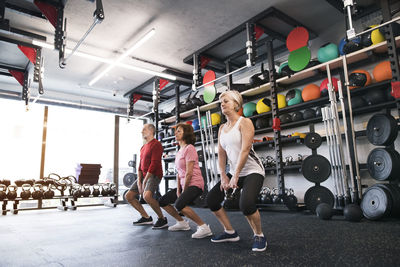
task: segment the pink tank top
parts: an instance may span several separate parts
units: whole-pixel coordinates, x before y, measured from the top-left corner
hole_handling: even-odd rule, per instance
[[[203,190],[204,190],[204,182],[199,165],[197,151],[193,145],[188,145],[177,152],[175,159],[175,166],[178,172],[179,180],[183,190],[185,184],[186,168],[186,163],[190,161],[194,161],[193,174],[189,186],[196,186]]]

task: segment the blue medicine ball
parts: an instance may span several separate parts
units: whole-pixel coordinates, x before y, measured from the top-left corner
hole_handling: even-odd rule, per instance
[[[192,126],[194,130],[199,130],[200,128],[198,119],[194,119],[192,122]]]

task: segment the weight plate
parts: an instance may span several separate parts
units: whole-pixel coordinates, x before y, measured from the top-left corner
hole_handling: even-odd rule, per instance
[[[322,186],[317,185],[312,187],[307,190],[304,196],[304,201],[306,205],[306,208],[312,212],[313,213],[315,213],[316,207],[321,203],[326,203],[330,205],[333,209],[334,203],[334,196],[332,192],[327,188]]]
[[[123,179],[123,183],[125,186],[130,188],[136,179],[136,174],[132,173],[128,173],[124,175]]]
[[[307,134],[304,140],[305,145],[309,148],[312,149],[317,149],[322,143],[322,138],[319,134],[314,132],[311,132]]]
[[[389,193],[391,197],[392,201],[392,206],[390,216],[394,216],[396,217],[400,215],[400,187],[394,184],[376,184],[374,185],[383,188],[385,188]]]
[[[389,180],[395,177],[399,172],[399,164],[398,164],[400,157],[398,154],[398,152],[388,148],[375,148],[369,153],[367,160],[367,164],[368,170],[371,176],[375,179],[380,181]]]
[[[366,132],[369,142],[377,146],[389,146],[394,142],[397,137],[398,132],[396,119],[392,116],[388,114],[376,114],[370,118],[368,122]]]
[[[132,160],[131,159],[128,163],[129,168],[130,167],[134,167],[134,161]]]
[[[302,163],[302,173],[305,178],[311,182],[316,183],[321,183],[323,182],[330,176],[331,172],[331,166],[329,161],[324,157],[320,155],[312,155],[305,158]]]
[[[373,220],[377,220],[381,218],[390,214],[392,205],[392,200],[388,190],[378,185],[374,185],[366,190],[366,191],[363,195],[362,201],[360,206],[363,212],[364,216],[368,219]]]

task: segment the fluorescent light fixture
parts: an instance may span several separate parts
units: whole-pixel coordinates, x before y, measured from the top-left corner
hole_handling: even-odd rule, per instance
[[[136,49],[140,47],[142,45],[148,40],[155,34],[155,29],[153,28],[141,38],[130,48],[126,51],[113,62],[105,69],[98,75],[89,82],[89,86],[91,86],[101,79],[102,77],[112,69],[120,62],[129,55]]]

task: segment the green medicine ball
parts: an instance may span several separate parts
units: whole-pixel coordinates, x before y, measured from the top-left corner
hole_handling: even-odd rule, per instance
[[[256,104],[252,102],[248,102],[250,103],[246,103],[243,108],[243,113],[245,117],[249,117],[254,115],[256,111]]]
[[[302,94],[301,90],[297,89],[292,89],[288,91],[286,95],[286,101],[288,106],[294,105],[303,102],[302,99]]]

